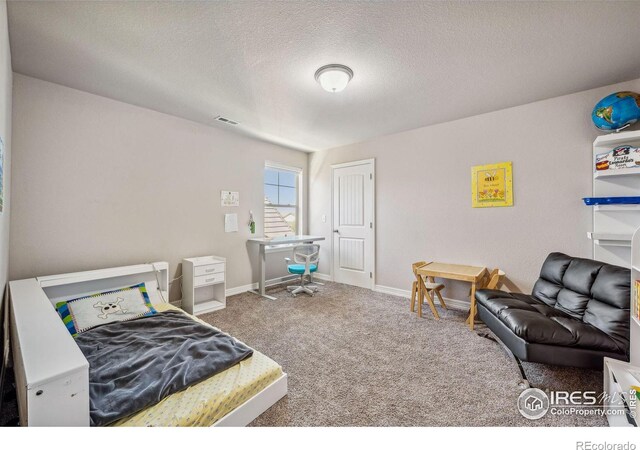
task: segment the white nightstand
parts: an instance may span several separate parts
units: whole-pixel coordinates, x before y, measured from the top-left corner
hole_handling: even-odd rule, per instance
[[[197,315],[206,313],[225,308],[226,304],[226,284],[225,280],[226,262],[225,258],[214,256],[203,256],[205,257],[187,258],[183,259],[182,264],[182,272],[183,276],[182,291],[183,289],[182,309],[191,314]]]

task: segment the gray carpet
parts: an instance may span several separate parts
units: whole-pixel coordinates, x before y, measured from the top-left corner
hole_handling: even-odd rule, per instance
[[[473,333],[464,325],[465,312],[456,310],[442,311],[441,321],[435,321],[427,307],[422,320],[408,311],[408,300],[342,284],[327,283],[315,297],[300,295],[294,299],[280,288],[269,291],[280,298],[272,302],[247,293],[227,298],[227,308],[201,317],[280,363],[289,376],[289,394],[251,424],[258,426],[606,426],[606,419],[599,417],[555,416],[549,415],[535,422],[523,418],[516,409],[520,378],[517,366],[498,344]],[[533,385],[544,390],[591,390],[602,392],[602,372],[525,363],[525,370]]]
[[[604,426],[607,420],[599,417],[547,416],[537,421],[525,420],[516,409],[516,400],[520,392],[518,368],[499,345],[470,332],[464,324],[465,313],[457,310],[441,311],[441,321],[435,321],[427,307],[422,320],[408,311],[408,300],[339,284],[327,283],[315,297],[300,296],[293,298],[279,287],[270,291],[281,299],[269,301],[248,293],[227,298],[227,309],[202,316],[203,319],[228,332],[280,363],[289,376],[289,394],[251,424],[259,426]],[[541,389],[602,391],[602,372],[524,363],[530,382]],[[6,384],[5,401],[0,416],[0,426],[17,423],[15,394],[10,378]]]
[[[0,393],[3,397],[0,403],[0,427],[7,426],[18,426],[18,415],[17,400],[15,391],[13,370],[10,368],[6,371],[3,388]]]

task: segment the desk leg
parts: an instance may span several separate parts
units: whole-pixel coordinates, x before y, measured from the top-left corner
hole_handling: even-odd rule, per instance
[[[259,248],[259,273],[260,271],[259,287],[258,291],[253,290],[249,292],[251,292],[259,295],[264,298],[272,300],[276,300],[276,297],[266,295],[266,284],[265,280],[266,274],[266,256],[265,245],[260,245]]]
[[[259,294],[264,297],[265,292],[266,262],[266,251],[265,246],[260,246],[260,262],[259,266],[260,270],[259,289]]]
[[[470,330],[473,331],[474,329],[475,316],[476,314],[475,303],[476,283],[475,281],[471,284],[470,305],[470,314],[468,320]]]

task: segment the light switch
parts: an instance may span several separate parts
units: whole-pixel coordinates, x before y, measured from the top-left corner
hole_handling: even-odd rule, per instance
[[[326,223],[326,215],[323,214],[321,217],[322,222],[325,223]]]

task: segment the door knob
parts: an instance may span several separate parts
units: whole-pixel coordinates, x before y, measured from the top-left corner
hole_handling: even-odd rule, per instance
[[[339,233],[339,231],[340,230],[336,229],[332,231],[335,233]]]

